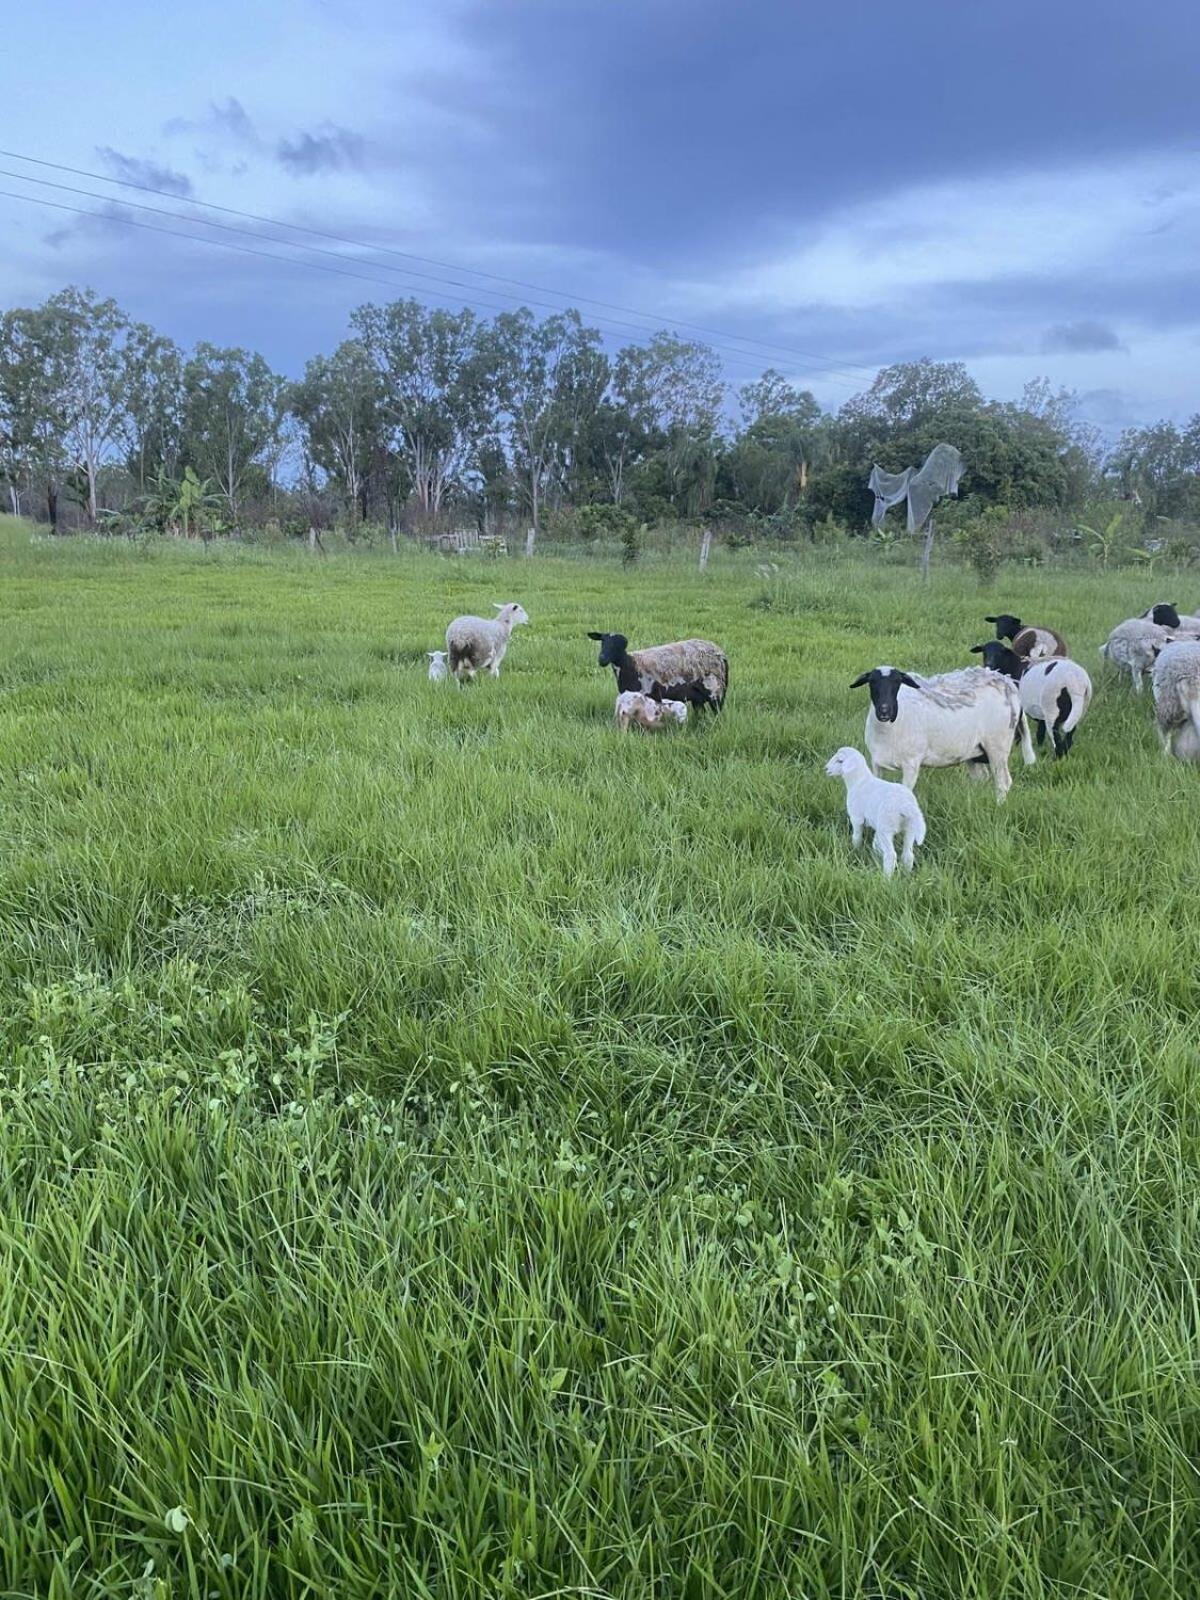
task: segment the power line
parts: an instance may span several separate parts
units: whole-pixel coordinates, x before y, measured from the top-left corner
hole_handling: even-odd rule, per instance
[[[752,345],[778,357],[796,358],[859,384],[858,372],[874,378],[877,369],[852,362],[843,363],[781,343],[760,340],[752,336],[714,330],[629,307],[567,292],[428,257],[255,213],[189,197],[182,197],[172,191],[0,148],[0,156],[120,187],[132,189],[269,226],[320,238],[359,250],[388,255],[530,291],[639,318],[645,322],[698,333],[707,338]]]
[[[103,223],[149,231],[188,242],[213,246],[278,264],[296,266],[392,288],[415,287],[426,297],[456,305],[469,304],[475,309],[507,309],[503,301],[465,301],[460,297],[378,276],[309,260],[297,255],[283,255],[190,232],[165,227],[106,212],[100,212],[17,191],[0,190],[0,197],[23,201]],[[140,206],[133,202],[108,200],[105,196],[91,196],[107,205],[117,204],[149,211],[197,226],[221,228],[259,239],[258,234],[197,218],[188,218],[160,208]],[[745,352],[722,352],[725,362],[738,364],[755,373],[761,373],[761,363]],[[643,341],[647,336],[647,329],[632,329]],[[824,382],[836,382],[825,373],[815,374]],[[18,181],[42,184],[47,180],[22,178]],[[483,292],[467,286],[476,296]],[[88,191],[69,190],[74,193],[88,194]],[[282,245],[288,249],[286,242],[271,240]],[[68,186],[50,185],[60,190]]]
[[[190,217],[173,210],[124,199],[112,199],[89,190],[32,177],[0,167],[0,175],[36,186],[95,200],[106,206],[119,206],[169,218],[193,226],[215,229],[263,242],[279,243],[285,249],[299,249],[344,263],[348,259],[339,252],[308,244],[293,246],[287,241],[270,239],[255,230],[204,218]],[[486,293],[474,285],[441,278],[409,268],[400,269],[383,264],[382,270],[398,274],[404,287],[414,287],[402,276],[414,277],[461,289],[468,295]],[[761,360],[749,352],[718,346],[718,352],[732,359],[743,361],[761,371]],[[600,322],[645,337],[645,329],[609,318],[596,318]],[[126,220],[109,212],[89,213],[105,221],[118,222]],[[493,309],[505,309],[505,302],[489,295],[484,304]],[[557,311],[562,309],[548,302],[535,300],[531,303],[541,309]],[[303,265],[316,265],[298,256],[277,256],[277,260],[291,260]],[[377,282],[396,287],[392,280],[364,276],[364,281]],[[199,242],[217,243],[200,235],[181,234],[180,237],[193,237]],[[37,196],[13,196],[34,200]]]

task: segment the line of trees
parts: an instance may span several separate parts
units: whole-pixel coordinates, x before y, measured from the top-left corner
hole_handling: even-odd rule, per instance
[[[113,510],[173,532],[229,531],[284,511],[356,525],[371,520],[414,530],[470,521],[486,531],[517,519],[539,531],[548,511],[611,507],[610,521],[742,517],[794,532],[829,517],[852,529],[865,527],[872,503],[864,483],[874,461],[893,471],[920,461],[941,438],[957,444],[969,463],[964,489],[983,505],[1072,508],[1104,492],[1140,503],[1150,517],[1200,516],[1200,419],[1131,430],[1107,456],[1077,417],[1073,396],[1037,379],[1016,404],[987,401],[962,364],[923,360],[884,368],[868,388],[832,414],[774,369],[739,390],[735,412],[714,351],[666,332],[610,354],[574,309],[539,318],[526,308],[482,320],[469,311],[432,310],[414,299],[362,306],[351,315],[348,337],[330,354],[313,356],[299,381],[287,381],[255,353],[200,343],[190,354],[96,293],[71,287],[33,308],[15,308],[0,316],[0,480],[12,510],[97,528]]]

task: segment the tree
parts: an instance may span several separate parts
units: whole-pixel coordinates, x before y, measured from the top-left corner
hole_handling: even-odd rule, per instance
[[[827,454],[828,432],[821,409],[811,393],[795,389],[779,373],[769,369],[758,381],[744,386],[739,395],[745,425],[729,452],[724,466],[734,498],[754,510],[770,516],[790,507],[807,488],[810,468]]]
[[[380,377],[361,340],[344,341],[330,358],[318,356],[307,363],[304,378],[293,388],[290,402],[303,430],[305,450],[312,461],[339,486],[354,521],[367,515],[366,493],[370,463],[377,448],[382,427]]]
[[[141,492],[165,473],[173,479],[178,472],[183,422],[183,355],[175,344],[143,323],[133,323],[127,332],[125,350],[125,425],[126,467]]]
[[[60,394],[58,403],[63,425],[63,449],[72,468],[81,476],[87,525],[94,529],[98,520],[97,484],[101,468],[119,442],[125,427],[129,361],[126,346],[130,321],[111,298],[102,300],[92,291],[70,287],[48,299],[43,311],[52,323]]]
[[[430,310],[411,298],[384,306],[368,305],[358,308],[350,317],[354,332],[381,379],[381,408],[394,434],[394,447],[402,457],[422,512],[433,519],[439,514],[450,486],[460,479],[487,424],[487,391],[479,350],[479,328],[472,311]]]
[[[22,486],[31,493],[37,483],[44,487],[49,523],[57,531],[59,484],[68,467],[65,444],[66,422],[63,407],[66,378],[62,320],[41,309],[18,308],[0,317],[0,465],[9,483],[14,510],[18,505]]]
[[[498,315],[488,330],[485,343],[491,389],[506,421],[514,467],[528,503],[535,536],[540,530],[540,513],[553,475],[568,469],[571,453],[599,402],[607,377],[607,365],[599,348],[599,333],[584,326],[577,311],[557,312],[539,323],[527,308]]]
[[[201,478],[210,478],[221,493],[235,526],[240,516],[240,498],[256,467],[265,475],[265,464],[279,443],[286,394],[284,381],[272,372],[262,357],[240,349],[222,349],[202,342],[184,368],[184,457]]]
[[[1115,478],[1124,497],[1138,500],[1148,516],[1173,518],[1200,516],[1200,416],[1199,412],[1182,429],[1169,421],[1125,431],[1108,460],[1107,471]]]

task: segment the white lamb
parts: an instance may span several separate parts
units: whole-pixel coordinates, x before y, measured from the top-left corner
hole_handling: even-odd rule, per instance
[[[430,663],[428,671],[428,677],[430,681],[445,681],[449,675],[447,660],[447,652],[443,651],[427,651]]]
[[[1186,729],[1200,737],[1200,643],[1189,641],[1175,641],[1164,646],[1153,665],[1152,682],[1157,721],[1166,754],[1176,754],[1176,737]],[[1192,738],[1183,741],[1182,759],[1191,759]]]
[[[680,724],[686,723],[689,708],[686,702],[667,700],[657,700],[648,695],[635,691],[625,691],[617,696],[615,707],[615,718],[618,729],[625,732],[633,723],[648,731],[658,730],[672,720]]]
[[[841,747],[825,766],[826,775],[843,778],[846,789],[846,807],[852,830],[852,845],[856,848],[861,844],[864,825],[872,830],[873,848],[880,858],[885,876],[892,877],[896,864],[895,838],[903,836],[902,864],[907,871],[914,867],[914,847],[924,842],[926,828],[921,808],[911,788],[872,776],[863,755],[855,748]]]
[[[1126,620],[1113,629],[1106,643],[1100,647],[1100,654],[1113,664],[1129,671],[1134,691],[1141,694],[1143,686],[1143,674],[1151,670],[1158,651],[1171,642],[1174,636],[1168,628],[1147,620],[1139,618]]]
[[[529,617],[520,604],[511,602],[495,606],[499,616],[491,620],[469,615],[456,618],[447,628],[446,639],[450,670],[460,682],[465,678],[474,678],[476,672],[485,669],[494,677],[498,677],[500,665],[505,655],[513,626],[529,623]]]
[[[1032,663],[1021,677],[1018,687],[1022,711],[1036,726],[1036,736],[1039,747],[1049,731],[1055,756],[1064,756],[1070,751],[1075,730],[1088,710],[1093,692],[1090,676],[1081,665],[1066,657]]]
[[[1027,725],[1022,717],[1017,685],[1009,678],[987,668],[973,667],[926,679],[884,665],[860,676],[850,687],[869,685],[872,702],[866,720],[865,740],[876,776],[884,768],[900,768],[903,784],[912,790],[922,766],[940,767],[985,761],[990,768],[998,803],[1003,803],[1012,782],[1008,761],[1018,728],[1026,765],[1036,760]]]

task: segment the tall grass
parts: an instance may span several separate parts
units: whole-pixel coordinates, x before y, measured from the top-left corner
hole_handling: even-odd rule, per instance
[[[1069,761],[1018,772],[1007,807],[954,771],[921,780],[930,836],[914,877],[891,884],[849,849],[842,792],[820,769],[837,744],[860,741],[865,703],[848,681],[881,660],[933,670],[964,662],[997,608],[1055,624],[1089,666],[1110,624],[1157,599],[1161,577],[1015,572],[985,596],[959,572],[922,591],[912,574],[842,559],[758,577],[752,558],[633,571],[567,561],[317,560],[280,554],[29,543],[10,526],[0,551],[0,1593],[42,1597],[559,1596],[1188,1597],[1200,1588],[1196,1266],[1200,1253],[1196,773],[1158,755],[1148,705],[1106,679]],[[647,641],[701,633],[728,647],[733,687],[722,718],[657,739],[617,736],[589,628]],[[423,675],[448,618],[512,597],[529,609],[499,680],[460,693]]]

